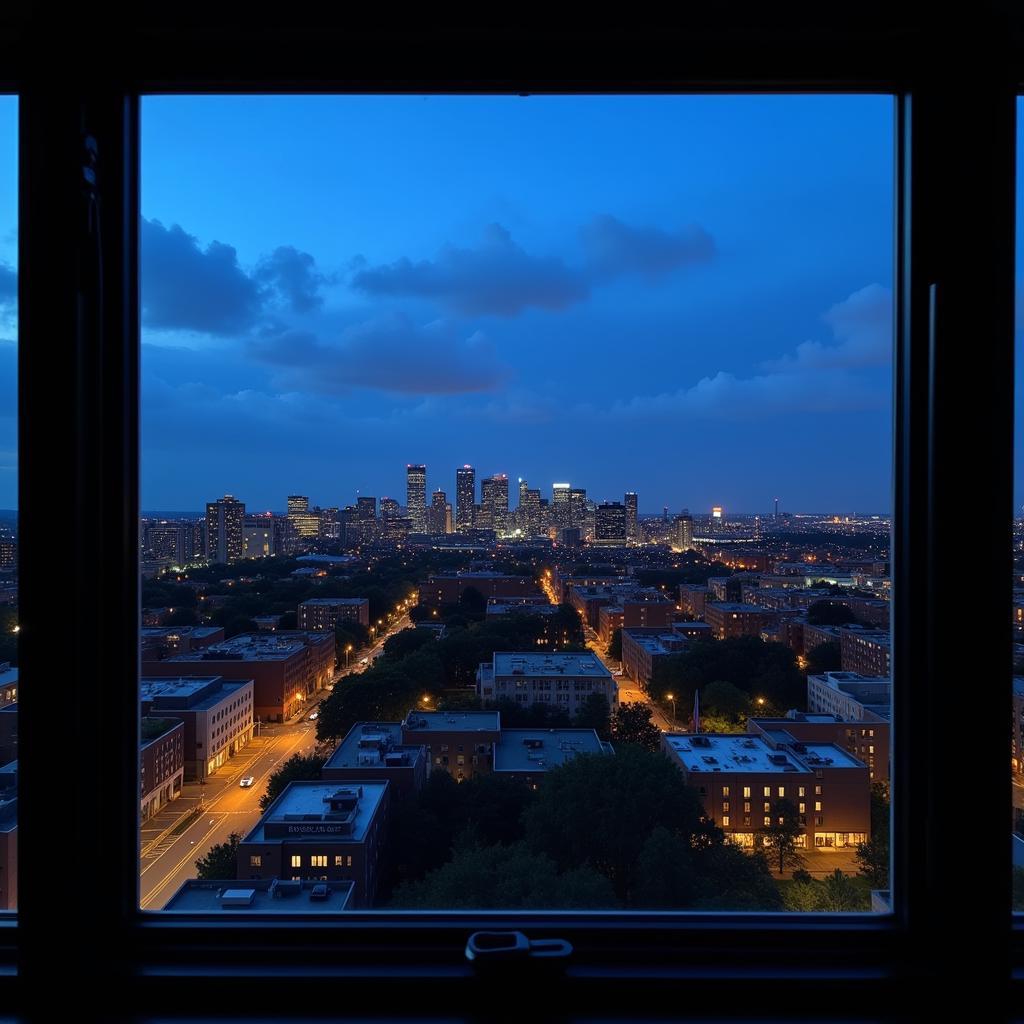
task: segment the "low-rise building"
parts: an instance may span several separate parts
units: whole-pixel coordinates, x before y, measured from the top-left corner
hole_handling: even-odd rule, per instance
[[[807,848],[850,848],[867,841],[870,835],[870,786],[867,765],[832,743],[799,742],[784,729],[772,729],[759,735],[711,734],[662,734],[662,750],[679,768],[687,784],[695,788],[706,813],[723,829],[728,840],[744,848],[754,848],[757,832],[771,824],[773,804],[781,798],[790,801],[798,810],[800,824],[806,829],[798,845]]]
[[[142,678],[140,684],[142,716],[169,714],[184,721],[184,776],[186,781],[200,781],[214,774],[226,761],[249,743],[254,731],[253,680],[230,681],[217,676],[190,676],[173,678]]]
[[[642,689],[646,689],[654,677],[659,661],[671,655],[682,652],[689,646],[690,640],[671,628],[633,628],[623,628],[622,637],[622,667],[624,676],[637,682]]]
[[[169,802],[177,798],[181,792],[184,774],[184,723],[178,717],[142,717],[141,722],[140,761],[140,790],[141,820],[145,821]]]
[[[162,626],[142,627],[140,634],[141,654],[143,661],[156,661],[209,648],[213,644],[224,642],[225,632],[222,627],[192,626],[166,627]]]
[[[500,740],[495,747],[493,771],[503,777],[524,781],[535,789],[547,772],[570,761],[580,754],[614,754],[611,744],[602,742],[594,729],[507,729],[502,731]]]
[[[18,679],[19,673],[17,667],[12,668],[9,662],[2,662],[0,666],[0,708],[16,702],[18,698]]]
[[[492,771],[494,746],[500,738],[500,715],[498,711],[455,712],[421,711],[414,709],[409,712],[402,724],[402,742],[407,745],[421,745],[427,749],[428,771],[444,770],[460,781]]]
[[[0,795],[0,911],[13,911],[17,909],[17,890],[18,867],[17,852],[18,846],[17,813],[18,800],[16,796],[8,798]]]
[[[817,743],[835,743],[867,765],[871,782],[889,782],[890,726],[889,720],[865,708],[865,716],[858,719],[848,719],[832,714],[791,710],[782,718],[750,718],[747,722],[747,731],[755,735],[764,734],[777,729],[784,729],[798,741]]]
[[[760,637],[763,631],[774,627],[778,619],[777,614],[753,605],[729,602],[709,602],[705,609],[705,620],[711,628],[713,635],[717,640],[743,636],[753,636]]]
[[[230,680],[252,680],[254,684],[254,711],[259,721],[286,720],[304,709],[307,700],[332,681],[335,657],[335,637],[333,632],[278,630],[272,633],[242,634],[204,649],[156,661],[143,660],[142,672],[145,677],[175,678],[188,675],[211,676],[216,674]]]
[[[364,626],[369,627],[369,601],[365,598],[314,598],[302,602],[298,605],[297,625],[300,630],[313,630],[317,631],[334,630],[339,620],[348,620],[360,623]]]
[[[438,574],[430,577],[419,587],[419,602],[429,608],[458,603],[467,589],[473,588],[482,595],[485,600],[494,597],[509,597],[542,596],[533,577],[512,575],[481,571]]]
[[[423,745],[402,743],[402,723],[376,722],[359,722],[352,727],[321,770],[322,781],[343,780],[357,782],[383,779],[390,782],[395,798],[407,796],[421,788],[428,772],[427,753]]]
[[[834,714],[845,720],[855,721],[870,720],[872,716],[886,720],[891,718],[891,679],[887,677],[868,677],[855,672],[839,671],[807,676],[807,710],[811,713]]]
[[[840,628],[841,666],[844,671],[857,672],[865,676],[882,677],[891,677],[891,635],[886,631],[869,629],[856,626],[845,626]]]
[[[703,620],[708,593],[708,586],[698,584],[680,584],[678,589],[679,609],[684,615],[689,615],[698,620]]]
[[[328,883],[311,880],[249,879],[241,883],[216,880],[187,879],[163,908],[163,912],[214,914],[218,916],[261,916],[267,914],[332,914],[350,909],[355,886],[355,882],[338,880]]]
[[[535,653],[531,652],[496,652],[490,664],[490,673],[478,674],[478,695],[484,699],[509,700],[528,706],[534,703],[550,704],[572,716],[580,711],[589,696],[599,694],[605,696],[612,711],[618,707],[618,687],[615,679],[593,651],[579,652]],[[489,686],[494,690],[490,697],[483,691]]]
[[[351,906],[361,910],[372,906],[378,883],[380,858],[383,850],[389,814],[390,782],[383,780],[376,782],[311,781],[290,783],[270,806],[250,833],[240,842],[237,852],[237,876],[239,880],[258,879],[290,879],[294,881],[353,882]]]

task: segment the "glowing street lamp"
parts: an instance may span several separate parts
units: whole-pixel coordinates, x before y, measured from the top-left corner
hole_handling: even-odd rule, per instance
[[[673,728],[676,723],[676,703],[675,698],[673,693],[666,693],[665,697],[672,702],[673,710]]]
[[[353,648],[353,644],[348,644],[345,649],[346,657],[346,670],[349,666],[349,656]]]

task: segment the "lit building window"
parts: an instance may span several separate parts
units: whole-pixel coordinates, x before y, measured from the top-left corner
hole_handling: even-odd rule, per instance
[[[766,815],[763,820],[763,823],[766,827],[771,825],[771,819],[770,815]]]
[[[749,799],[751,795],[751,787],[745,786],[743,790],[743,796],[745,799]]]
[[[261,855],[250,855],[250,867],[261,867],[262,861]]]
[[[328,860],[327,855],[312,855],[310,859],[310,867],[327,867]]]
[[[763,793],[764,797],[770,797],[771,793],[771,786],[764,786]]]
[[[729,827],[730,823],[730,819],[728,815],[723,815],[722,822],[723,827]]]
[[[301,866],[301,855],[291,855],[291,867],[296,868]]]

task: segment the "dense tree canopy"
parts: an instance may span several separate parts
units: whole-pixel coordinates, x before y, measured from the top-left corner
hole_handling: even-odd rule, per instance
[[[261,810],[266,810],[291,782],[300,781],[314,781],[319,779],[324,760],[314,755],[304,756],[296,752],[278,769],[270,775],[266,791],[260,800]]]
[[[208,853],[195,861],[197,878],[205,880],[229,880],[237,878],[237,850],[241,840],[240,834],[232,832],[226,842],[212,846]]]

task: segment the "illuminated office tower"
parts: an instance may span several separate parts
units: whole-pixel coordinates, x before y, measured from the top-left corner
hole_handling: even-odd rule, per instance
[[[690,551],[693,547],[693,519],[688,510],[684,509],[682,513],[674,519],[675,529],[674,546],[677,550],[684,551]]]
[[[407,493],[406,512],[413,532],[426,532],[427,528],[426,499],[426,465],[410,464],[407,467]]]
[[[206,504],[207,532],[207,554],[211,561],[226,563],[237,561],[243,557],[245,504],[226,494],[222,499]]]
[[[762,527],[760,515],[755,515],[754,520],[754,541],[759,544],[762,539]]]
[[[456,506],[455,523],[457,532],[463,533],[473,528],[473,509],[475,501],[475,469],[467,464],[457,469],[456,476]]]
[[[628,519],[626,507],[622,503],[616,502],[598,504],[595,511],[595,521],[594,544],[605,546],[625,546],[627,538]]]
[[[294,495],[287,496],[287,513],[289,516],[306,513],[309,509],[309,501],[308,496]]]
[[[447,526],[447,510],[451,507],[448,505],[445,491],[435,490],[432,494],[431,505],[429,511],[429,534],[442,534],[450,532]]]
[[[639,538],[638,531],[638,497],[636,492],[626,492],[624,499],[624,503],[626,511],[627,531],[627,541],[630,543],[637,543]]]
[[[494,474],[490,479],[490,486],[489,490],[491,507],[490,516],[493,528],[499,537],[507,536],[510,531],[509,514],[509,499],[508,478],[506,474]]]
[[[724,509],[719,506],[714,506],[711,511],[711,515],[709,524],[710,532],[714,533],[720,531],[725,522]]]
[[[526,481],[520,479],[519,506],[518,510],[521,529],[525,537],[537,537],[542,531],[541,515],[541,499],[539,489],[533,489],[529,488]]]
[[[552,524],[557,532],[571,525],[570,502],[571,485],[567,483],[555,483],[552,485],[551,518]]]
[[[585,488],[571,488],[569,495],[569,507],[570,521],[569,525],[583,529],[586,525],[587,513],[587,500]]]
[[[380,515],[381,521],[395,519],[400,517],[400,507],[396,500],[383,496],[380,500]]]

